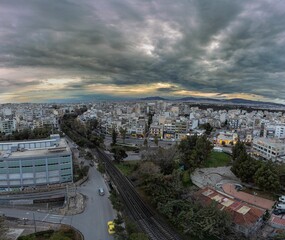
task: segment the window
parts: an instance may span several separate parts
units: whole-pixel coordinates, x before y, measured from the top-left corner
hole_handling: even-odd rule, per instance
[[[58,163],[50,163],[47,165],[51,166],[54,165],[58,165]]]

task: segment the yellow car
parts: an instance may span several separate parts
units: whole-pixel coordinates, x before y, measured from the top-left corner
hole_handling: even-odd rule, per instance
[[[113,221],[108,221],[107,226],[108,224],[108,230],[109,234],[114,234],[115,232],[115,225]]]

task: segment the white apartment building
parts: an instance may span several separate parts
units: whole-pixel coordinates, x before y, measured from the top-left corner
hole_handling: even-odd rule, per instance
[[[283,159],[285,155],[285,143],[283,140],[272,138],[256,138],[254,139],[253,140],[253,154],[258,157],[260,157],[267,160],[278,161],[283,161]]]
[[[8,134],[12,134],[15,130],[16,132],[16,120],[14,119],[0,119],[0,132],[3,133]]]
[[[279,139],[283,138],[281,139],[285,138],[285,124],[280,125],[282,124],[278,125],[277,125],[275,129],[275,137],[279,138]]]
[[[277,124],[273,125],[269,124],[271,125],[266,125],[264,131],[264,137],[269,137],[273,138],[284,139],[285,137],[285,124]]]

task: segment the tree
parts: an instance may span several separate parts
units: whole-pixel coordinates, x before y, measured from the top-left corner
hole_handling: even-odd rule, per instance
[[[120,127],[119,132],[120,130],[120,134],[123,140],[123,143],[125,143],[126,133],[127,133],[127,129],[125,128]]]
[[[239,140],[241,139],[238,139],[238,140],[234,146],[232,148],[232,156],[234,163],[235,161],[239,156],[243,155],[243,156],[247,155],[247,153],[246,148],[244,143]]]
[[[115,128],[113,128],[112,131],[112,145],[116,145],[117,141],[117,136],[118,134]]]
[[[137,233],[133,233],[129,236],[128,240],[147,240],[149,239],[147,235],[143,233],[139,233],[141,232]]]
[[[277,170],[273,163],[269,161],[270,162],[264,163],[262,164],[256,172],[253,178],[257,186],[258,186],[262,189],[269,191],[276,191],[280,190],[280,182]]]
[[[90,121],[89,119],[87,123],[88,125],[88,126],[92,131],[97,129],[99,125],[99,123],[97,119],[90,119]]]
[[[4,217],[1,216],[0,219],[0,238],[1,240],[5,240],[8,239],[6,233],[7,235],[7,230],[8,230],[6,226],[4,224]]]
[[[213,128],[210,123],[206,123],[201,125],[200,124],[200,128],[205,129],[205,133],[206,135],[210,135],[211,131],[212,133]]]
[[[124,204],[122,204],[122,202],[120,198],[120,197],[116,191],[117,190],[112,189],[110,192],[109,200],[110,200],[112,204],[114,209],[118,211],[122,211],[124,208]]]
[[[148,116],[147,130],[149,130],[151,123],[152,123],[152,119],[154,114],[153,113],[149,113]]]
[[[233,164],[231,171],[232,170],[234,174],[240,178],[242,182],[251,183],[255,182],[254,180],[254,176],[256,172],[260,167],[262,164],[262,162],[256,160],[249,156],[241,156],[241,160],[235,162],[234,166]]]
[[[114,161],[118,163],[119,163],[125,158],[128,156],[124,149],[125,148],[123,148],[120,146],[113,146],[111,150],[112,153],[114,153]]]
[[[158,138],[156,134],[154,138],[154,142],[158,147]]]
[[[140,163],[137,171],[139,175],[144,177],[144,178],[152,175],[156,175],[156,174],[160,173],[161,170],[159,166],[158,166],[152,162],[148,161],[144,161]]]
[[[203,166],[206,161],[208,158],[211,152],[213,147],[212,143],[208,140],[206,135],[200,136],[195,135],[193,136],[189,136],[181,141],[178,147],[180,151],[181,160],[184,165],[185,170],[190,169],[192,172],[195,168]]]
[[[175,146],[172,147],[167,149],[161,148],[156,148],[158,149],[152,151],[148,151],[142,156],[143,160],[144,160],[155,163],[155,165],[159,166],[161,170],[162,173],[166,175],[171,174],[173,171],[178,165],[177,151],[177,147]]]
[[[195,135],[191,136],[187,136],[187,138],[182,140],[181,141],[179,145],[178,144],[178,148],[182,154],[182,155],[186,157],[187,156],[191,154],[191,152],[194,148],[196,144],[198,137],[196,133]]]
[[[148,146],[148,142],[146,138],[144,139],[144,143],[143,143],[146,148]]]
[[[100,136],[94,135],[94,134],[90,136],[90,141],[96,146],[100,146],[104,142],[102,137]]]
[[[212,235],[223,239],[228,239],[227,237],[231,230],[231,217],[226,211],[222,211],[217,208],[216,203],[214,203],[208,206],[204,207],[197,203],[191,206],[193,207],[187,211],[182,211],[179,215],[180,221],[180,225],[184,233],[193,237],[193,239],[209,239]]]

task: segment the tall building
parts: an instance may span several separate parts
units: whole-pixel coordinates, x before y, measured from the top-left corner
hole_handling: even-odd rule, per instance
[[[74,181],[73,180],[72,153],[65,140],[60,138],[58,134],[52,135],[49,139],[15,142],[0,142],[0,189],[16,189],[31,186],[35,187],[41,185],[45,185],[65,183]]]

